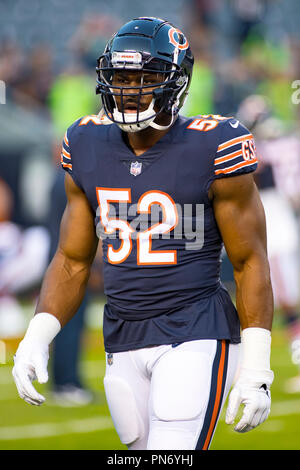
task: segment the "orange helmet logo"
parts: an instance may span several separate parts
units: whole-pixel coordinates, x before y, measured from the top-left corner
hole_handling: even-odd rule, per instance
[[[171,28],[170,28],[168,32],[169,38],[170,43],[172,44],[177,48],[181,50],[184,50],[188,48],[190,46],[189,45],[188,41],[184,35],[179,29],[173,27]],[[185,42],[183,43],[179,43],[180,39],[181,39]]]

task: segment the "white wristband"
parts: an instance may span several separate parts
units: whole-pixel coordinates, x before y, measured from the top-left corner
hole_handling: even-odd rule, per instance
[[[242,350],[241,367],[246,369],[263,370],[270,370],[271,341],[271,332],[266,329],[253,327],[249,327],[242,331]]]
[[[35,341],[49,345],[61,329],[61,325],[58,319],[54,315],[47,313],[42,312],[35,315],[30,322],[28,328],[24,337],[24,340]]]

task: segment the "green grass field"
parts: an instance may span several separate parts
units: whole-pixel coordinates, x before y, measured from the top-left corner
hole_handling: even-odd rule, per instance
[[[97,401],[89,406],[64,408],[56,405],[51,399],[51,382],[45,385],[37,385],[37,389],[48,398],[42,407],[32,407],[19,398],[11,375],[13,356],[17,342],[9,340],[6,344],[6,364],[0,364],[0,449],[19,450],[27,449],[32,450],[45,449],[70,450],[76,449],[87,450],[121,450],[127,448],[120,443],[111,421],[105,399],[103,388],[103,379],[105,366],[103,344],[100,331],[89,325],[86,331],[81,366],[85,382],[97,393]],[[288,347],[285,335],[280,324],[275,322],[273,332],[272,367],[275,373],[275,378],[272,388],[272,410],[269,419],[261,426],[249,433],[243,434],[238,434],[224,422],[224,410],[221,416],[211,448],[213,450],[300,450],[300,394],[289,395],[284,392],[284,386],[285,380],[297,374],[297,368],[290,361]]]

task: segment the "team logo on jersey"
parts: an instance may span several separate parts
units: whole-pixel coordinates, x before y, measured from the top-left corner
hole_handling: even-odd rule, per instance
[[[142,167],[142,163],[141,163],[137,161],[136,162],[132,162],[130,168],[130,173],[135,176],[137,176],[141,174]]]
[[[179,29],[173,27],[171,28],[170,28],[168,32],[169,38],[169,42],[175,46],[177,48],[181,50],[184,50],[188,48],[190,46],[189,45],[188,41],[184,35]],[[181,41],[185,41],[183,43],[179,42]]]
[[[110,367],[113,363],[113,355],[112,353],[108,353],[107,356],[107,363]]]

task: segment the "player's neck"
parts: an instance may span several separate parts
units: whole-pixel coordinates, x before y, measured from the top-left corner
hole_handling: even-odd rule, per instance
[[[128,146],[129,146],[136,156],[140,156],[152,147],[167,133],[168,133],[172,126],[166,129],[162,130],[155,129],[149,126],[145,129],[141,131],[133,133],[125,133],[125,140]],[[163,125],[167,125],[170,121],[169,115],[167,118],[167,122],[161,120],[158,124]]]

